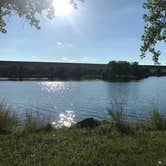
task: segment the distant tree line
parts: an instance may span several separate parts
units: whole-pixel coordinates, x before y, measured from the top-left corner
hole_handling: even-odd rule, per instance
[[[0,77],[7,77],[13,79],[15,78],[21,80],[25,78],[47,78],[50,80],[72,80],[91,79],[99,79],[101,78],[101,74],[103,70],[99,69],[90,69],[87,67],[78,67],[80,66],[74,67],[68,67],[60,66],[56,67],[48,66],[39,67],[37,66],[32,68],[31,66],[17,65],[9,65],[11,66],[3,67],[0,66]]]
[[[125,81],[129,80],[138,79],[144,78],[150,75],[150,71],[148,69],[140,67],[138,63],[139,62],[135,62],[131,63],[126,61],[113,61],[109,62],[102,74],[102,79],[110,81]]]
[[[145,67],[141,66],[136,62],[131,63],[126,61],[112,61],[103,67],[96,65],[96,67],[90,67],[86,65],[71,65],[67,66],[55,65],[48,65],[46,64],[41,66],[37,64],[34,66],[30,64],[26,65],[19,63],[19,65],[7,65],[4,67],[0,66],[0,77],[7,77],[9,78],[23,80],[24,78],[28,79],[29,78],[47,78],[50,80],[75,80],[96,79],[100,79],[108,81],[125,81],[142,79],[152,75],[158,76],[162,75],[166,75],[166,73],[162,72],[160,67],[156,68],[153,74],[149,67]]]

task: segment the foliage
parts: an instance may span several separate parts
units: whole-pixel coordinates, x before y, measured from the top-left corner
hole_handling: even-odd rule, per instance
[[[18,123],[18,120],[15,114],[13,112],[12,114],[8,107],[5,103],[1,102],[0,105],[0,134],[4,134],[3,133],[5,134],[10,133],[13,129],[17,127]]]
[[[54,9],[52,3],[53,5],[53,0],[0,0],[0,32],[4,33],[8,32],[6,30],[6,22],[5,18],[6,16],[10,16],[13,14],[17,14],[18,16],[23,18],[29,22],[31,26],[33,26],[37,28],[38,29],[40,29],[40,16],[42,13],[46,14],[47,17],[51,19],[52,18],[54,17]],[[70,0],[71,3],[76,9],[77,5],[75,1],[75,0]]]
[[[158,64],[159,55],[161,54],[159,50],[158,52],[155,48],[156,45],[158,41],[164,41],[166,44],[166,0],[146,0],[146,1],[143,5],[143,7],[148,11],[145,15],[144,13],[144,20],[146,23],[145,27],[144,28],[144,33],[142,36],[143,46],[142,44],[141,50],[142,54],[141,56],[142,58],[145,57],[145,53],[148,51],[152,53],[153,55],[153,62],[154,60],[155,64]]]
[[[66,65],[68,64],[62,65],[64,64],[59,65],[55,64],[56,65],[51,64],[43,63],[45,64],[40,63],[36,63],[34,66],[34,63],[27,63],[26,65],[22,63],[19,63],[15,62],[17,63],[6,65],[0,65],[0,77],[5,77],[13,79],[20,79],[20,80],[28,78],[47,78],[50,80],[69,80],[74,79],[72,80],[91,79],[97,79],[101,78],[102,68],[100,65],[95,67],[87,67],[86,64],[80,65],[71,65],[73,64]]]
[[[147,69],[141,68],[137,62],[129,63],[131,62],[123,61],[111,61],[107,66],[102,75],[103,79],[111,81],[115,81],[119,80],[123,81],[127,80],[126,81],[130,80],[143,78],[149,75],[149,71]]]

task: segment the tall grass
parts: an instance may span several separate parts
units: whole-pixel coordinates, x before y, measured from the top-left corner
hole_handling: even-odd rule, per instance
[[[162,130],[166,129],[166,119],[163,114],[159,112],[158,108],[155,106],[154,107],[153,105],[152,110],[150,113],[149,119],[149,123],[150,129],[155,130]]]
[[[45,130],[48,131],[52,130],[52,125],[48,122],[50,121],[47,121],[43,118],[40,116],[39,115],[35,118],[32,113],[27,113],[25,117],[24,124],[23,123],[23,128],[24,132],[37,132],[43,130],[41,131]]]
[[[118,103],[114,104],[111,108],[108,109],[108,115],[111,116],[111,121],[113,125],[116,129],[117,130],[123,133],[129,133],[130,131],[129,125],[125,118],[125,113],[124,115],[123,107],[119,104]]]
[[[34,132],[43,130],[48,131],[49,131],[52,129],[52,125],[49,122],[47,118],[47,121],[45,117],[41,118],[41,116],[34,116],[35,112],[34,114],[30,113],[27,113],[25,116],[24,121],[20,120],[16,115],[9,107],[5,102],[0,102],[0,134],[5,134],[14,133],[21,130],[21,131],[28,132]]]
[[[9,107],[8,106],[8,105],[3,102],[1,102],[0,105],[0,134],[3,134],[12,132],[14,128],[16,128],[18,124],[18,120],[16,115],[10,111]]]
[[[123,107],[117,103],[110,108],[108,109],[108,113],[111,117],[111,122],[116,129],[121,132],[126,133],[130,132],[134,130],[136,131],[137,130],[145,131],[149,130],[156,131],[166,130],[166,116],[159,111],[157,107],[158,106],[153,105],[152,109],[149,114],[149,117],[143,122],[144,121],[132,123],[129,126],[129,122],[125,119],[126,115],[124,113]]]
[[[42,131],[48,131],[52,130],[52,126],[48,117],[45,116],[40,114],[35,114],[35,112],[31,113],[27,113],[25,116],[24,121],[19,121],[15,113],[13,113],[8,106],[8,105],[3,102],[0,102],[0,134],[4,134],[13,133],[18,129],[27,133]],[[159,112],[158,108],[154,105],[149,115],[148,119],[141,123],[135,123],[131,124],[127,121],[126,117],[127,117],[124,113],[124,109],[122,105],[116,103],[114,104],[113,104],[111,108],[108,109],[108,113],[111,118],[111,129],[115,129],[119,132],[128,134],[129,133],[140,130],[142,131],[153,130],[166,130],[166,118],[163,114]]]

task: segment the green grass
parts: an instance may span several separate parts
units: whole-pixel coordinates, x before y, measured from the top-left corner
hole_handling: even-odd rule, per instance
[[[121,166],[157,166],[159,161],[161,161],[163,166],[166,166],[166,132],[155,132],[139,133],[124,135],[117,132],[112,131],[109,125],[103,125],[102,127],[100,126],[94,129],[77,129],[79,128],[64,129],[66,128],[54,130],[50,132],[44,132],[24,134],[6,135],[0,136],[0,166],[67,166],[92,166],[96,165],[103,166],[112,166],[116,165]]]

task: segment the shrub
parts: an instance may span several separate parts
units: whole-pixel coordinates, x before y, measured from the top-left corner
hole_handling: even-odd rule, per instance
[[[18,120],[15,114],[16,113],[12,113],[9,108],[5,103],[1,102],[0,105],[0,134],[6,134],[12,132],[13,129],[17,127],[18,123]]]

